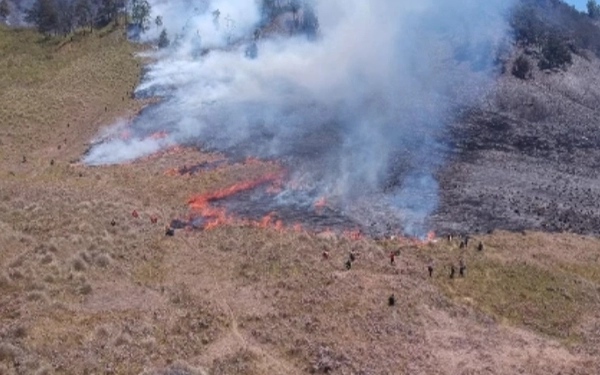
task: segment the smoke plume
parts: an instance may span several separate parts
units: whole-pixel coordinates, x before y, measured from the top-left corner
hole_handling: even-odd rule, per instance
[[[506,42],[508,34],[506,14],[511,4],[506,0],[369,0],[317,0],[302,2],[297,10],[291,7],[299,1],[216,0],[176,2],[153,0],[153,14],[163,16],[163,26],[151,28],[143,37],[154,41],[164,26],[171,40],[171,47],[154,52],[155,59],[137,90],[138,95],[160,95],[163,99],[159,104],[146,108],[129,128],[133,135],[129,139],[106,138],[96,144],[85,157],[85,162],[92,165],[120,163],[138,158],[174,144],[194,145],[209,150],[225,151],[233,155],[277,158],[289,164],[293,179],[317,194],[326,196],[350,216],[366,225],[376,225],[381,216],[397,219],[407,234],[422,235],[427,229],[427,219],[437,206],[436,172],[442,165],[447,152],[442,135],[460,110],[476,104],[493,84],[495,54]],[[168,137],[156,140],[147,136],[155,131],[167,131]]]

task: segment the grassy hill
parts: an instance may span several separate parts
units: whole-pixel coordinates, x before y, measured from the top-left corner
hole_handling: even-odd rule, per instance
[[[67,39],[44,39],[31,31],[0,28],[0,365],[0,374],[381,374],[537,374],[560,373],[597,374],[600,369],[600,240],[568,233],[501,232],[473,237],[464,249],[457,238],[423,245],[350,239],[230,225],[203,232],[178,231],[174,237],[164,236],[164,224],[187,213],[187,198],[263,174],[273,166],[260,163],[236,164],[190,177],[164,175],[168,169],[216,158],[189,148],[124,165],[92,168],[75,163],[99,129],[119,118],[133,117],[146,103],[130,100],[130,92],[139,80],[142,61],[135,57],[136,47],[126,42],[122,30],[104,30]],[[457,266],[461,257],[467,265],[466,277],[449,278],[450,264]],[[351,251],[358,257],[350,271],[343,266]],[[389,252],[399,250],[395,265],[389,264]],[[434,277],[428,278],[427,265],[434,264]],[[396,304],[389,307],[388,298],[394,293]],[[151,223],[150,216],[158,216],[158,224]]]

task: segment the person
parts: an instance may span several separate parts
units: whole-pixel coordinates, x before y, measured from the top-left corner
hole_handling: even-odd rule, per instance
[[[395,254],[392,250],[390,253],[390,261],[391,265],[394,265],[395,263]]]
[[[463,259],[460,259],[459,268],[459,273],[461,277],[465,277],[464,276],[466,270],[466,266],[465,263]]]
[[[322,256],[324,260],[330,259],[329,258],[329,253],[327,251],[323,251]]]
[[[388,305],[390,306],[394,306],[396,301],[395,300],[395,296],[393,293],[388,299]]]
[[[455,274],[455,267],[453,263],[451,266],[450,278],[453,279]]]
[[[429,264],[427,268],[428,270],[429,276],[431,279],[433,272],[433,265],[431,264]]]
[[[110,226],[115,226],[116,224],[116,222],[113,218],[110,223],[112,225]]]
[[[346,269],[349,270],[351,269],[352,265],[352,263],[350,259],[348,259],[345,264]]]
[[[138,212],[136,211],[138,210],[134,210],[132,213],[132,215],[134,218],[138,218],[139,216]]]
[[[350,252],[349,255],[349,260],[350,262],[354,262],[355,260],[355,254],[352,252]]]
[[[482,242],[479,242],[477,249],[478,251],[482,251],[484,247]]]

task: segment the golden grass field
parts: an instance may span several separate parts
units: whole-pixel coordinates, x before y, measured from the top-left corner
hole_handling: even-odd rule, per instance
[[[203,232],[178,231],[174,237],[165,237],[163,228],[173,218],[186,216],[188,197],[261,175],[274,166],[267,164],[234,165],[193,176],[167,176],[165,170],[216,157],[191,150],[161,155],[121,166],[87,167],[77,162],[98,130],[120,118],[131,118],[146,104],[132,100],[129,94],[140,78],[141,61],[135,57],[136,47],[126,42],[121,29],[109,29],[65,39],[45,39],[29,30],[0,29],[0,374],[436,374],[600,374],[600,240],[571,234],[517,233],[499,232],[473,238],[466,249],[460,249],[458,240],[441,239],[421,246],[288,232],[230,225]],[[467,264],[467,277],[449,280],[449,265],[463,258]],[[350,252],[356,252],[358,258],[350,272],[343,265]],[[400,250],[394,266],[389,264],[389,251]],[[434,264],[434,278],[428,278],[427,265]],[[395,294],[397,304],[388,307],[389,295]],[[322,260],[322,251],[330,251],[330,259]],[[156,225],[149,221],[154,214],[160,219]],[[140,218],[132,218],[131,211],[138,210]],[[481,240],[484,251],[475,249]]]

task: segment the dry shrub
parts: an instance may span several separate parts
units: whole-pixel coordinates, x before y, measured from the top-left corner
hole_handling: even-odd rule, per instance
[[[128,345],[131,343],[132,339],[130,335],[126,333],[122,333],[115,339],[114,344],[115,346],[119,346]]]
[[[50,254],[45,254],[40,261],[41,264],[48,264],[52,262],[53,258],[54,257]]]
[[[98,267],[104,268],[110,265],[111,261],[112,261],[111,257],[107,254],[100,254],[95,258],[95,262]]]
[[[256,355],[247,350],[241,350],[233,354],[220,359],[215,360],[212,365],[210,372],[211,375],[245,374],[256,374],[257,370],[254,362],[257,360]]]
[[[85,270],[86,268],[86,266],[84,262],[81,258],[82,257],[75,257],[72,261],[72,266],[75,271],[81,272]]]
[[[6,361],[10,362],[14,361],[17,356],[18,356],[19,350],[17,347],[11,344],[7,343],[0,343],[0,362]]]
[[[81,251],[79,254],[80,258],[84,260],[87,264],[91,264],[92,263],[91,256],[85,251]]]
[[[92,287],[89,283],[85,282],[83,285],[79,286],[78,290],[77,290],[79,294],[84,295],[89,295],[92,291]]]
[[[179,361],[174,364],[168,367],[159,369],[155,369],[141,373],[140,375],[209,375],[204,369],[190,366],[190,365],[184,362]],[[243,374],[242,372],[238,374]]]
[[[47,366],[41,366],[35,373],[35,375],[50,375],[53,373],[51,368]]]
[[[28,293],[27,294],[26,298],[28,301],[45,303],[49,302],[49,298],[46,293],[41,291],[36,290]]]

